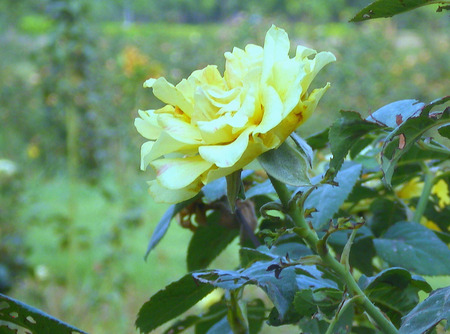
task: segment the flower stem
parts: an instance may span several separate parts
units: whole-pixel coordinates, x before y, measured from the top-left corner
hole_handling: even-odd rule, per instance
[[[420,221],[423,215],[427,205],[434,181],[434,174],[430,171],[426,165],[424,165],[424,172],[425,176],[424,180],[424,184],[420,198],[417,204],[416,210],[414,211],[413,222],[420,223]]]
[[[337,311],[336,314],[328,327],[326,333],[324,334],[333,334],[334,332],[333,333],[334,328],[341,316],[347,309],[350,306],[359,298],[360,298],[360,296],[356,296],[344,301],[343,303]]]
[[[233,290],[229,292],[229,298],[227,301],[228,311],[227,318],[233,333],[236,334],[248,334],[248,327],[245,320],[242,310],[239,304],[239,296],[238,298],[239,290]]]
[[[386,334],[397,334],[398,332],[396,328],[368,298],[357,284],[350,272],[346,270],[345,266],[335,259],[328,251],[328,246],[323,240],[319,239],[316,233],[307,223],[303,214],[303,208],[300,208],[296,205],[292,205],[291,201],[291,195],[285,184],[269,176],[270,179],[279,197],[282,204],[295,223],[296,227],[294,231],[305,240],[309,247],[320,255],[324,263],[334,271],[342,280],[346,284],[351,295],[355,297],[355,302],[363,308],[382,330]]]

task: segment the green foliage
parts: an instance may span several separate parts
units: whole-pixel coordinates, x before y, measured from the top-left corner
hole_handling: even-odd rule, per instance
[[[448,4],[448,1],[444,1],[415,0],[377,0],[357,13],[355,17],[350,20],[355,22],[378,18],[389,17],[408,11],[415,9],[422,6],[436,4]]]
[[[406,316],[402,320],[402,325],[399,331],[400,334],[419,334],[426,333],[437,325],[441,321],[445,319],[447,320],[446,330],[449,330],[450,316],[450,295],[450,287],[434,290],[425,301],[419,304]]]
[[[55,333],[68,334],[73,334],[78,333],[83,334],[87,334],[87,333],[55,318],[37,309],[5,295],[0,294],[0,303],[1,307],[0,312],[0,320],[7,323],[0,323],[0,329],[2,332],[12,328],[11,333],[13,332],[14,327],[9,327],[9,325],[13,324],[32,331],[32,333],[45,334]]]
[[[213,286],[194,279],[190,273],[179,280],[169,285],[163,290],[154,295],[151,299],[142,306],[136,321],[136,326],[142,331],[147,333],[158,327],[168,321],[180,315],[194,305],[200,300],[214,290]]]
[[[398,222],[387,230],[387,231],[381,238],[373,239],[378,255],[392,265],[397,266],[401,266],[416,273],[426,275],[450,275],[450,264],[447,260],[450,256],[450,251],[445,243],[442,242],[433,232],[417,223],[405,222]]]
[[[304,152],[297,149],[287,142],[285,142],[276,149],[271,150],[259,156],[258,160],[262,167],[273,177],[287,184],[294,186],[304,186],[310,184],[310,181],[308,175],[308,157]]]

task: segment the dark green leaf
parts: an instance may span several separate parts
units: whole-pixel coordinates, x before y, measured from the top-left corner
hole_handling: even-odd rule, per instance
[[[392,265],[397,266],[401,266],[416,273],[426,275],[450,275],[450,251],[446,245],[429,229],[417,223],[405,222],[400,222],[389,228],[382,238],[374,239],[374,244],[379,256]]]
[[[446,125],[448,126],[443,126],[438,129],[438,131],[440,135],[449,139],[450,139],[450,125]]]
[[[399,330],[399,334],[419,334],[428,333],[428,331],[434,327],[441,321],[445,319],[447,320],[446,330],[450,328],[450,287],[445,287],[447,288],[438,289],[432,292],[427,299],[418,305],[407,315],[402,320],[402,325]]]
[[[266,246],[261,246],[257,248],[259,249],[255,249],[243,247],[239,250],[240,257],[242,266],[246,267],[251,264],[258,261],[270,261],[276,258],[275,257],[274,255],[270,253]]]
[[[221,320],[225,316],[227,315],[228,309],[223,299],[219,302],[214,304],[209,308],[207,312],[199,316],[199,320],[196,324],[195,329],[195,334],[206,334],[212,326]]]
[[[450,100],[450,96],[435,101],[423,107],[422,108],[420,114],[416,117],[411,117],[405,121],[391,132],[386,138],[381,157],[381,163],[385,178],[385,182],[390,186],[394,170],[399,160],[426,132],[434,127],[449,123],[450,123],[450,108],[447,108],[442,114],[434,114],[431,118],[429,113],[432,108],[449,100]]]
[[[187,254],[187,263],[188,271],[192,271],[205,268],[236,238],[239,234],[239,229],[231,229],[220,224],[219,223],[221,213],[216,211],[207,217],[207,226],[199,226],[193,235],[190,241]]]
[[[349,21],[354,22],[369,20],[370,19],[391,17],[398,14],[415,9],[422,6],[439,3],[437,2],[430,2],[430,0],[377,0],[356,14],[356,16]],[[444,3],[444,1],[440,2],[440,3]]]
[[[314,290],[309,289],[301,290],[296,293],[294,300],[294,306],[297,311],[303,316],[311,317],[314,313],[320,312],[324,314],[328,317],[332,317],[340,304],[342,300],[342,291],[335,289],[326,288],[323,288]]]
[[[87,333],[77,328],[47,314],[42,311],[17,300],[2,294],[0,294],[0,303],[2,306],[0,309],[0,321],[4,321],[8,323],[14,324],[32,331],[32,333],[46,334],[59,333],[64,334]],[[0,331],[4,331],[1,327]]]
[[[156,247],[156,246],[164,236],[167,231],[174,216],[178,213],[184,208],[191,203],[198,199],[198,196],[183,202],[172,205],[169,208],[164,214],[157,225],[153,233],[150,241],[147,248],[144,258],[147,259],[148,256],[151,250]]]
[[[336,284],[332,281],[328,280],[322,278],[322,273],[313,266],[291,266],[282,270],[279,278],[276,278],[273,271],[268,271],[269,266],[274,265],[280,265],[277,260],[272,262],[255,262],[249,268],[236,271],[212,270],[193,274],[199,281],[213,285],[224,289],[233,290],[240,288],[245,285],[249,284],[258,286],[264,290],[277,309],[282,320],[290,308],[294,298],[295,292],[300,289],[329,287],[327,288],[336,288]]]
[[[402,100],[394,102],[384,106],[371,114],[366,120],[391,128],[395,128],[401,124],[409,118],[418,114],[425,104],[420,102],[417,100],[409,99],[411,100]]]
[[[243,270],[235,271],[213,270],[208,272],[194,273],[194,275],[199,281],[211,284],[218,287],[230,290],[234,290],[248,284],[257,285],[263,289],[267,294],[279,311],[282,317],[287,312],[294,297],[297,286],[295,271],[292,267],[283,270],[279,279],[275,278],[274,272],[266,271],[271,262],[256,262],[250,268]]]
[[[384,311],[398,328],[400,325],[400,321],[402,316],[407,314],[419,301],[418,293],[420,290],[431,291],[431,287],[421,278],[417,276],[413,276],[406,270],[402,268],[390,268],[369,279],[363,275],[360,279],[359,284],[364,290],[369,299]]]
[[[333,186],[329,184],[320,185],[317,189],[313,190],[312,192],[305,202],[305,208],[311,209],[314,208],[318,211],[312,213],[312,222],[315,229],[322,229],[339,209],[351,192],[356,182],[359,178],[361,171],[361,165],[350,163],[345,165],[343,169],[339,171],[335,179],[339,186]]]
[[[275,326],[275,327],[284,325],[289,324],[296,324],[301,319],[301,315],[297,312],[291,307],[286,314],[282,317],[280,315],[276,307],[274,307],[269,314],[267,321],[267,323],[271,326]]]
[[[181,320],[177,321],[170,326],[164,333],[165,334],[176,334],[184,332],[187,329],[195,325],[201,318],[202,317],[191,315]]]
[[[310,181],[308,175],[308,160],[304,153],[293,147],[294,144],[288,144],[289,140],[287,140],[276,149],[268,151],[258,157],[258,160],[267,173],[278,180],[286,184],[294,186],[302,186],[309,185]]]
[[[326,129],[322,131],[307,138],[306,139],[306,140],[309,146],[310,145],[312,149],[317,150],[322,149],[326,147],[328,143],[329,130],[327,127]]]
[[[400,202],[396,201],[392,201],[385,198],[378,198],[371,203],[370,210],[373,215],[369,222],[369,226],[375,236],[379,236],[387,230],[391,226],[400,221],[404,221],[406,218],[406,214],[404,206]]]
[[[164,289],[159,291],[154,295],[140,309],[136,322],[136,327],[144,333],[148,333],[170,320],[180,315],[186,311],[207,295],[214,290],[213,285],[205,284],[194,279],[192,274],[187,274],[179,280],[170,284]]]
[[[328,324],[327,322],[323,320],[319,320],[316,318],[303,318],[300,322],[299,326],[302,330],[302,333],[315,334],[321,334],[326,333],[327,327],[328,329]]]
[[[341,111],[341,117],[334,122],[329,131],[329,139],[333,156],[333,157],[330,163],[330,168],[334,168],[337,172],[339,170],[344,160],[352,146],[364,135],[373,130],[380,128],[379,125],[362,119],[360,115],[356,112],[348,111]]]
[[[354,144],[351,148],[350,151],[350,158],[353,159],[365,148],[370,144],[373,142],[373,138],[369,138],[371,137],[367,138],[362,138],[355,143]]]
[[[247,316],[249,327],[249,334],[256,334],[260,332],[262,326],[265,319],[265,316],[266,312],[264,302],[260,299],[256,299],[247,304]]]
[[[225,334],[233,334],[233,332],[230,326],[228,321],[227,316],[226,316],[212,326],[207,332],[207,334],[214,334],[218,333]]]

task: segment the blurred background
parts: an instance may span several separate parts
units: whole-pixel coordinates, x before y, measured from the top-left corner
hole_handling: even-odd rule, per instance
[[[262,45],[266,32],[273,23],[289,32],[293,51],[298,43],[322,51],[332,51],[338,60],[320,73],[314,85],[321,86],[328,80],[332,86],[320,103],[317,112],[298,132],[304,136],[317,132],[330,124],[341,109],[358,111],[365,115],[394,100],[415,98],[426,102],[445,95],[450,87],[449,28],[448,14],[435,12],[435,8],[424,8],[395,17],[358,24],[348,22],[368,1],[344,0],[278,0],[166,0],[162,1],[134,0],[44,0],[1,0],[0,8],[0,291],[21,300],[91,333],[135,333],[133,322],[140,307],[153,293],[187,272],[183,261],[191,233],[174,223],[163,241],[144,263],[143,258],[151,233],[167,206],[154,204],[146,189],[146,173],[139,171],[141,138],[132,125],[138,110],[162,106],[142,84],[147,78],[163,76],[175,84],[195,70],[215,63],[223,73],[223,53],[250,43]],[[231,268],[238,263],[236,252],[228,251],[215,262],[222,268]]]

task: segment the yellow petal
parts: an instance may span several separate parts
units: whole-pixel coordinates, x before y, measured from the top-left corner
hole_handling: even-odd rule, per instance
[[[321,69],[328,64],[332,62],[336,61],[336,59],[334,55],[330,52],[321,52],[316,55],[314,59],[309,61],[310,63],[310,70],[306,69],[306,75],[304,79],[302,80],[301,84],[303,89],[303,93],[306,93],[311,83]]]
[[[233,166],[225,168],[211,168],[207,173],[202,175],[202,182],[205,184],[209,183],[217,179],[230,174],[246,166],[251,162],[255,160],[255,158],[261,154],[265,151],[262,144],[253,142],[254,143],[249,143],[248,149],[245,151],[241,157]]]
[[[146,110],[148,111],[139,110],[138,112],[141,118],[136,118],[134,124],[137,130],[143,137],[148,139],[153,140],[157,139],[161,132],[161,130],[157,123],[156,118],[154,114],[154,110]]]
[[[234,141],[229,144],[223,145],[219,145],[199,146],[199,153],[204,159],[213,163],[218,167],[223,168],[230,167],[234,165],[241,157],[244,152],[247,148],[249,140],[249,135],[254,130],[254,126],[248,128],[243,132]]]
[[[158,118],[158,123],[164,130],[168,134],[177,141],[189,144],[198,144],[202,143],[202,139],[201,134],[198,128],[188,123],[169,114],[160,114]]]
[[[265,82],[272,72],[273,65],[278,61],[286,60],[288,56],[290,45],[289,39],[287,33],[282,29],[272,25],[266,35],[264,46],[262,76],[262,81]]]
[[[148,165],[152,161],[161,157],[161,156],[169,154],[175,152],[183,154],[195,154],[197,150],[198,145],[187,144],[174,139],[169,135],[167,133],[163,132],[157,140],[156,142],[148,142],[144,144],[141,151],[141,169],[144,170]],[[144,149],[144,145],[145,145],[145,152]]]
[[[190,117],[193,113],[193,106],[184,95],[180,90],[170,83],[163,77],[156,79],[152,84],[153,93],[157,98],[163,102],[173,106],[179,107],[182,111]]]
[[[261,88],[261,101],[264,108],[262,119],[260,123],[255,130],[255,133],[265,133],[269,131],[280,123],[282,119],[283,105],[281,100],[278,94],[274,88],[270,86],[266,86]]]
[[[168,189],[159,184],[157,180],[153,180],[148,182],[150,195],[154,198],[156,202],[173,204],[181,202],[189,199],[195,196],[201,189],[202,185],[201,183],[193,184],[188,187],[180,189],[172,190],[173,189]]]
[[[154,144],[154,142],[152,141],[147,141],[149,142],[145,142],[141,147],[141,161],[140,168],[141,170],[145,170],[148,165],[153,159],[152,160],[149,156],[149,154]]]
[[[161,159],[151,162],[151,166],[155,169],[157,174],[156,178],[161,185],[169,189],[180,189],[188,186],[195,181],[198,177],[212,166],[211,162],[206,161],[199,156],[195,156],[193,157],[187,157],[171,159]]]
[[[316,108],[318,103],[325,92],[329,89],[331,83],[327,83],[325,87],[314,89],[308,97],[308,99],[303,103],[304,107],[302,123],[306,121],[311,115]]]

